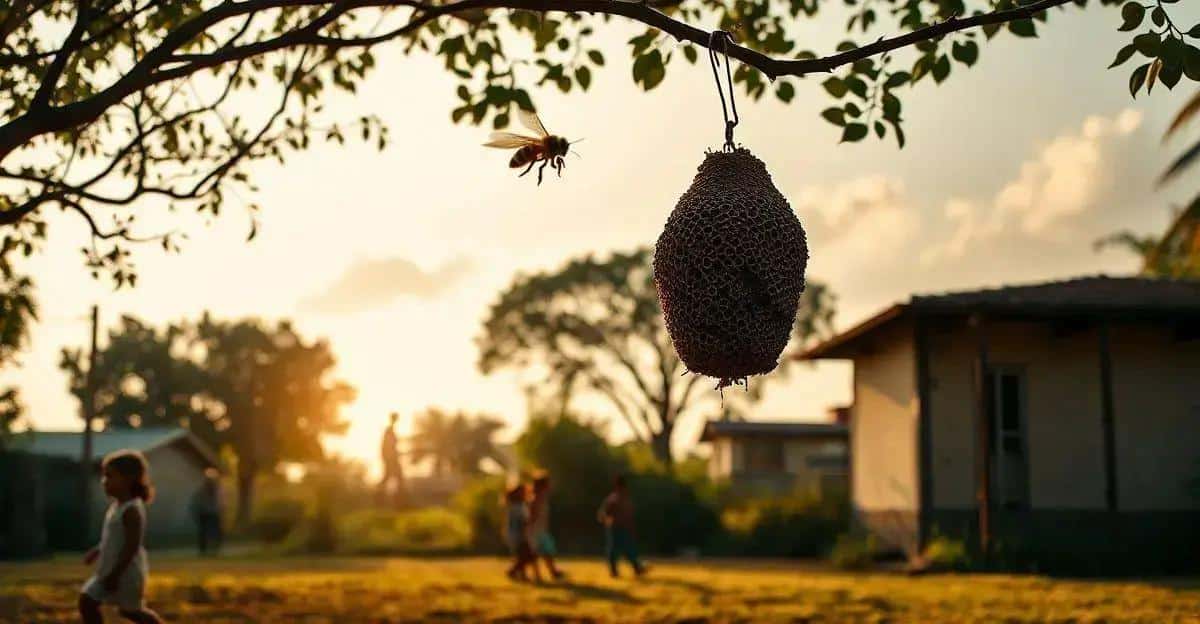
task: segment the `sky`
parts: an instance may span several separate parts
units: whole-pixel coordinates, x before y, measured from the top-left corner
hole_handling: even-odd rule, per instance
[[[536,101],[548,129],[571,139],[585,138],[561,179],[549,178],[541,187],[507,169],[508,153],[481,148],[489,129],[450,123],[455,83],[434,58],[379,52],[379,66],[356,95],[331,98],[327,111],[346,120],[374,112],[391,127],[392,145],[383,152],[359,144],[319,145],[280,164],[254,165],[262,223],[256,241],[245,243],[249,218],[231,205],[212,224],[184,217],[189,237],[182,254],[165,254],[155,246],[137,249],[138,286],[117,292],[85,271],[79,249],[88,239],[83,224],[67,215],[53,215],[47,248],[24,266],[37,279],[42,316],[19,368],[5,371],[0,385],[19,384],[35,429],[77,429],[79,408],[57,366],[60,348],[86,344],[88,307],[98,302],[105,327],[127,314],[163,324],[209,311],[220,317],[291,318],[306,337],[328,337],[339,360],[337,374],[360,391],[345,413],[352,427],[327,447],[374,464],[379,434],[390,411],[401,413],[401,430],[409,430],[412,413],[430,405],[498,414],[514,436],[525,420],[525,402],[514,373],[479,374],[475,340],[488,307],[517,273],[552,268],[575,256],[652,244],[707,148],[719,146],[723,127],[710,69],[677,60],[660,88],[645,94],[631,83],[624,41],[638,29],[615,23],[601,33],[608,62],[587,94],[540,91]],[[1161,146],[1162,131],[1193,86],[1131,99],[1125,84],[1130,68],[1104,69],[1126,39],[1116,10],[1072,10],[1057,13],[1036,41],[1004,37],[984,47],[979,65],[939,86],[925,80],[904,97],[908,146],[900,151],[893,140],[838,145],[840,131],[817,116],[830,102],[817,77],[799,81],[793,103],[740,99],[737,139],[762,158],[809,233],[809,279],[827,283],[838,296],[837,327],[844,328],[911,294],[1136,271],[1136,258],[1119,251],[1094,252],[1092,241],[1116,230],[1159,231],[1196,185],[1196,176],[1156,191],[1153,179],[1182,145]],[[752,418],[766,420],[822,420],[827,408],[851,400],[849,364],[831,363],[805,367],[772,387]],[[830,20],[813,24],[813,48],[831,50],[840,33]],[[702,421],[695,417],[676,434],[676,452],[692,449]],[[1200,8],[1176,4],[1177,20],[1188,25],[1200,19]],[[614,420],[610,433],[618,439],[628,433]]]

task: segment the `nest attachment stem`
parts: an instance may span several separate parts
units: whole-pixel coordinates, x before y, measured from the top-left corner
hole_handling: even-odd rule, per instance
[[[708,50],[711,65],[721,103],[724,120],[724,133],[725,141],[723,147],[725,151],[732,151],[736,148],[733,139],[733,132],[739,121],[734,94],[732,75],[728,53],[728,45],[732,38],[729,32],[721,30],[715,30],[710,35]],[[728,110],[726,105],[725,88],[721,83],[718,70],[720,63],[717,52],[718,41],[721,48],[721,55],[725,58],[726,78],[726,83],[729,93]],[[729,108],[732,112],[732,121],[730,117]]]

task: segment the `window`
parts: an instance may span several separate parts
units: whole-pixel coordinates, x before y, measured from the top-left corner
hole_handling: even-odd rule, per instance
[[[1023,371],[1010,367],[996,367],[989,371],[986,398],[989,405],[988,421],[992,428],[992,490],[993,502],[997,507],[1007,509],[1025,509],[1029,507],[1028,466],[1025,402],[1026,383]]]
[[[781,473],[785,471],[784,448],[781,440],[765,439],[748,439],[744,440],[745,464],[745,471],[751,473]]]

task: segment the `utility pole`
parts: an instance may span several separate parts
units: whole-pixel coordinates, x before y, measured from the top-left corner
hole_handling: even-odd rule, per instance
[[[91,336],[88,368],[86,374],[86,385],[82,402],[82,407],[84,423],[81,458],[81,479],[82,527],[92,527],[90,515],[91,507],[91,492],[92,480],[96,477],[92,472],[93,443],[92,434],[92,424],[96,416],[95,398],[96,394],[96,381],[94,372],[96,367],[98,323],[98,305],[93,305],[90,319],[91,323],[90,332]]]

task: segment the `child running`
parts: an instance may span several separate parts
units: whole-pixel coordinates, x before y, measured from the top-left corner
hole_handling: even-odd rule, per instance
[[[522,483],[518,483],[506,492],[505,500],[506,508],[506,538],[515,560],[506,573],[509,578],[515,580],[528,580],[526,569],[532,565],[536,580],[540,582],[540,573],[536,564],[536,559],[530,543],[528,497],[528,487]]]
[[[626,558],[633,567],[636,575],[641,576],[647,570],[638,557],[635,539],[634,506],[627,488],[626,478],[622,475],[615,477],[613,491],[606,497],[598,513],[599,520],[606,526],[606,549],[611,576],[616,579],[619,575],[618,564],[621,557]]]
[[[531,543],[537,558],[544,562],[551,576],[556,579],[561,579],[566,576],[555,564],[554,558],[557,554],[556,542],[549,530],[549,514],[550,480],[549,474],[545,472],[535,474],[533,482],[533,496],[530,506],[530,531],[532,538]]]
[[[117,605],[121,617],[139,624],[158,624],[162,622],[158,615],[145,607],[143,599],[148,573],[147,555],[143,545],[146,516],[145,504],[153,499],[153,489],[150,485],[146,460],[139,452],[128,450],[121,450],[109,455],[102,461],[102,484],[105,494],[113,500],[105,515],[99,545],[85,554],[84,563],[88,565],[96,563],[95,572],[83,585],[78,603],[79,612],[84,624],[95,624],[104,622],[99,606],[104,603]]]

